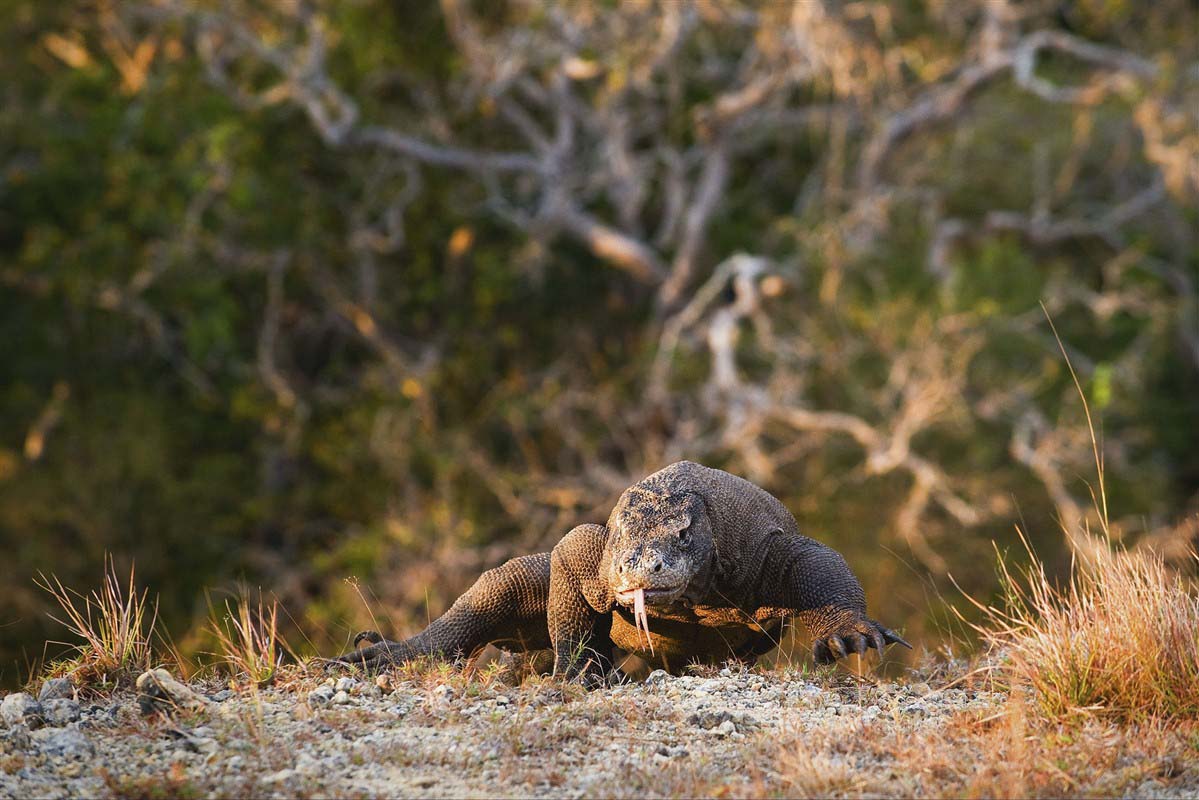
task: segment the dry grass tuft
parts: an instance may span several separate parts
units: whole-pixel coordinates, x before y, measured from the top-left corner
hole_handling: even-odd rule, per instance
[[[1098,483],[1092,493],[1101,537],[1092,536],[1090,530],[1064,530],[1076,556],[1066,585],[1055,585],[1021,533],[1031,565],[1015,572],[999,557],[1003,607],[977,605],[984,613],[984,623],[973,627],[1007,656],[1003,669],[1016,684],[1034,687],[1040,710],[1054,720],[1091,712],[1123,721],[1199,719],[1199,597],[1181,576],[1171,570],[1159,555],[1148,551],[1131,552],[1112,548],[1102,450],[1086,397],[1060,337],[1058,343],[1080,398],[1090,433]]]
[[[129,683],[141,672],[150,668],[152,656],[151,641],[157,619],[157,601],[150,602],[147,589],[138,593],[135,581],[135,569],[131,566],[127,583],[123,584],[117,575],[111,556],[106,556],[105,573],[102,588],[87,595],[65,587],[57,577],[40,574],[35,582],[55,599],[64,612],[65,620],[52,615],[52,619],[62,624],[73,634],[83,640],[83,644],[75,645],[78,655],[71,660],[52,666],[51,673],[68,673],[82,686],[100,685],[105,686]]]
[[[1046,575],[1043,565],[1033,556],[1031,565],[1016,573],[1000,558],[1001,580],[1005,596],[1003,607],[983,606],[986,620],[979,629],[988,641],[1006,653],[1004,669],[1017,683],[1034,687],[1039,708],[1054,720],[1087,711],[1125,720],[1199,718],[1199,597],[1154,553],[1095,549],[1077,562],[1066,586],[1058,588]]]
[[[235,600],[226,600],[223,615],[210,608],[209,629],[215,638],[219,652],[213,654],[227,667],[234,677],[244,677],[258,688],[263,688],[275,681],[286,653],[293,653],[278,630],[279,603],[275,599],[267,605],[259,592],[256,609],[244,588]]]

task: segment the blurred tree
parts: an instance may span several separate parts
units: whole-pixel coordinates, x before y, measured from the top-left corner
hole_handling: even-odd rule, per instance
[[[1199,533],[1199,324],[1195,202],[1199,176],[1199,12],[1186,3],[751,3],[331,2],[7,0],[0,5],[5,98],[0,119],[0,535],[12,555],[2,563],[1,660],[10,665],[54,632],[30,576],[42,569],[80,586],[96,582],[105,549],[137,564],[176,632],[204,612],[202,588],[245,577],[277,592],[316,646],[329,648],[366,615],[345,575],[368,583],[400,634],[442,609],[477,572],[513,554],[547,547],[576,522],[602,519],[622,487],[668,462],[687,457],[747,475],[783,497],[807,530],[844,550],[872,594],[907,612],[913,637],[937,641],[926,592],[946,590],[950,572],[972,592],[993,588],[985,552],[1021,519],[1045,556],[1098,545],[1077,532],[1093,519],[1091,446],[1079,400],[1044,315],[1052,315],[1101,425],[1116,535],[1180,555]]]

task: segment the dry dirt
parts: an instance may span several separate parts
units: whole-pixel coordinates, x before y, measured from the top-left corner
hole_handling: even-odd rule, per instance
[[[1021,701],[961,679],[932,678],[904,683],[874,683],[836,672],[759,671],[731,668],[675,678],[656,671],[647,680],[590,692],[534,675],[514,686],[497,671],[467,674],[436,667],[390,674],[381,681],[351,676],[296,675],[268,689],[232,691],[214,683],[191,683],[205,707],[182,714],[143,713],[134,690],[97,697],[32,706],[14,698],[0,730],[0,797],[304,797],[923,796],[1072,795],[1185,797],[1199,795],[1198,735],[1160,727],[1134,731],[1090,723],[1065,728],[1038,723]]]

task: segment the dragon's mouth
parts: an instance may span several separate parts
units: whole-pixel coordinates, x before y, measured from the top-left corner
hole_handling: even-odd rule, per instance
[[[620,589],[614,592],[616,601],[625,606],[632,605],[635,623],[639,633],[644,633],[645,641],[652,655],[654,651],[648,623],[647,605],[664,605],[670,603],[680,594],[684,587],[679,585],[672,587],[664,587]]]
[[[667,603],[674,599],[683,587],[679,586],[659,587],[650,588],[646,587],[615,590],[615,600],[622,605],[631,606],[636,605],[637,595],[641,591],[644,604],[652,606]]]

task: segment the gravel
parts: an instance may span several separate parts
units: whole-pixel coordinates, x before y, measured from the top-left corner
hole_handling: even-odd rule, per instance
[[[714,775],[733,797],[762,790],[746,764],[770,762],[783,742],[810,731],[832,732],[831,741],[855,741],[870,732],[889,742],[927,725],[942,725],[965,710],[992,717],[1007,697],[973,689],[888,684],[869,686],[847,680],[817,683],[808,676],[725,669],[714,675],[678,677],[655,671],[647,680],[589,692],[536,677],[519,686],[456,675],[439,684],[435,678],[388,675],[366,682],[347,676],[283,688],[235,692],[182,713],[142,715],[137,694],[125,693],[83,703],[61,697],[39,704],[28,695],[12,694],[0,704],[8,728],[0,731],[0,798],[101,796],[452,797],[528,796],[571,797],[641,794],[687,794],[687,782]],[[185,698],[216,695],[228,689],[191,685]],[[175,686],[158,675],[142,683],[152,691]],[[835,753],[804,755],[831,764],[849,763]]]

